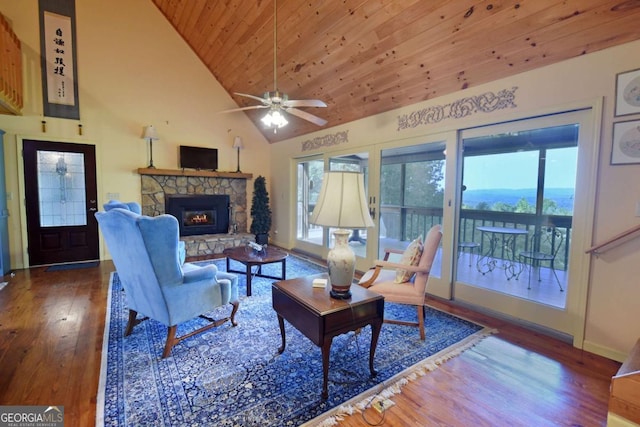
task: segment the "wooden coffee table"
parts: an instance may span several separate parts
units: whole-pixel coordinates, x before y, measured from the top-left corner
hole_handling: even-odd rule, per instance
[[[344,300],[332,299],[329,294],[330,286],[323,288],[312,288],[312,282],[314,278],[327,278],[326,274],[314,275],[275,282],[272,285],[272,295],[273,307],[277,314],[282,338],[282,344],[278,351],[284,352],[286,343],[284,321],[286,320],[318,346],[322,348],[323,380],[322,399],[328,399],[328,377],[330,348],[334,337],[363,327],[371,324],[372,333],[369,356],[369,366],[372,377],[377,374],[373,365],[374,356],[381,327],[383,322],[384,298],[378,294],[356,285],[351,286],[352,298]]]
[[[248,247],[241,246],[224,249],[223,253],[226,257],[226,268],[227,272],[246,274],[246,282],[247,296],[251,296],[252,292],[252,279],[253,275],[260,277],[275,279],[286,279],[286,260],[288,253],[282,250],[272,247],[266,247],[264,253],[259,253]],[[262,274],[262,265],[267,264],[281,262],[282,273],[280,277]],[[232,270],[230,267],[230,259],[241,263],[246,266],[246,271]],[[252,266],[258,266],[257,273],[252,273]]]

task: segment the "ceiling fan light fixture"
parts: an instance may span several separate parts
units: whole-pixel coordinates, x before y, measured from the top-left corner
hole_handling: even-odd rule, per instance
[[[279,129],[287,125],[288,122],[282,113],[279,110],[275,109],[269,111],[261,120],[266,127],[269,128]]]
[[[299,109],[303,107],[327,107],[326,103],[320,100],[314,99],[290,100],[287,94],[280,92],[277,85],[277,56],[277,0],[273,0],[274,12],[274,17],[273,21],[274,27],[273,64],[274,90],[269,92],[264,92],[261,97],[243,93],[234,92],[236,95],[249,98],[260,102],[262,105],[255,105],[230,109],[222,112],[224,113],[257,109],[269,109],[268,113],[260,119],[266,129],[273,129],[276,134],[278,129],[288,125],[286,114],[291,114],[297,117],[320,126],[326,125],[327,121],[321,118]]]

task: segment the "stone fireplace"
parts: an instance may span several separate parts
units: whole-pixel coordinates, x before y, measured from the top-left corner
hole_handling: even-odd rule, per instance
[[[143,215],[155,216],[166,213],[174,214],[178,220],[181,230],[181,238],[185,243],[188,257],[222,253],[225,248],[239,245],[248,240],[254,240],[254,236],[247,233],[247,180],[252,178],[252,174],[223,172],[175,170],[141,168],[137,170],[141,177],[141,206]],[[179,207],[179,212],[171,213],[174,202],[184,202],[186,206]],[[230,234],[230,230],[236,231]]]

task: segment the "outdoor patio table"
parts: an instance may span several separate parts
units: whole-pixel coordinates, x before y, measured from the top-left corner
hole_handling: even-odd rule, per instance
[[[476,267],[480,273],[485,274],[492,271],[496,268],[504,269],[507,280],[518,276],[522,269],[522,265],[517,261],[516,246],[516,238],[521,235],[528,235],[527,230],[506,227],[484,226],[479,226],[475,228],[482,233],[482,239],[486,239],[488,243],[488,249],[483,252],[476,262]],[[497,248],[502,248],[502,253],[496,254]]]

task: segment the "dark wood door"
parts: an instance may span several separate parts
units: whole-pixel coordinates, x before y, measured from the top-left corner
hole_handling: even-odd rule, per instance
[[[23,140],[23,154],[26,195],[25,199],[27,223],[29,266],[74,262],[99,259],[98,226],[94,214],[97,209],[97,194],[95,149],[94,145]]]

